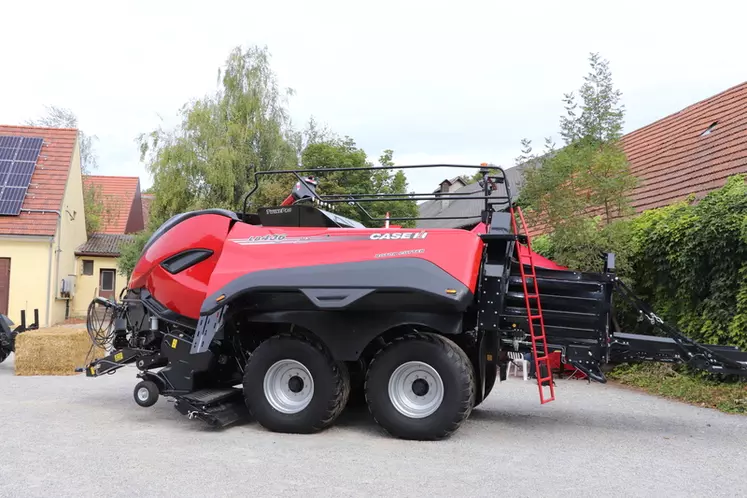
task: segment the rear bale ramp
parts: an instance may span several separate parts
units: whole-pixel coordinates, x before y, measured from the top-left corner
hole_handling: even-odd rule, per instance
[[[86,329],[70,327],[53,327],[49,328],[23,332],[16,337],[15,360],[15,376],[41,376],[76,375],[75,369],[85,366],[87,362],[106,356],[106,352],[102,348],[93,347],[91,340]]]

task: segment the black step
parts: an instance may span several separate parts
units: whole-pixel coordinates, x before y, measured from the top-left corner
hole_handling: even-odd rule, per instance
[[[249,418],[249,411],[243,399],[237,399],[208,408],[200,417],[210,423],[217,426],[224,427],[239,422],[243,421]]]
[[[187,400],[191,403],[202,405],[208,405],[215,404],[241,393],[241,390],[236,388],[208,388],[179,396]]]

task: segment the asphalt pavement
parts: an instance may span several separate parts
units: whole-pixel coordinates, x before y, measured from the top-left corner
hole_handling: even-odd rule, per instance
[[[12,357],[0,366],[0,497],[128,497],[295,496],[520,497],[651,496],[682,497],[747,496],[747,418],[654,397],[613,385],[602,385],[576,380],[558,380],[555,402],[540,406],[536,384],[513,378],[499,385],[452,438],[437,442],[414,442],[393,439],[381,432],[365,410],[347,410],[335,426],[322,433],[306,436],[269,433],[253,422],[217,431],[180,415],[164,397],[148,409],[137,406],[132,397],[136,371],[130,366],[110,376],[92,379],[79,375],[67,377],[15,377]]]

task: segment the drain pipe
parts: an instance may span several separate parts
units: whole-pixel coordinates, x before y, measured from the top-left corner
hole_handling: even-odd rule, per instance
[[[60,210],[38,209],[21,209],[21,212],[44,214],[57,214],[57,235],[56,268],[59,273],[59,257],[61,250],[60,243],[61,235],[60,231],[61,225],[61,219],[62,215]],[[52,313],[51,306],[51,297],[52,259],[52,250],[54,243],[54,235],[50,242],[50,247],[48,267],[47,294],[47,326],[51,326],[51,317]]]

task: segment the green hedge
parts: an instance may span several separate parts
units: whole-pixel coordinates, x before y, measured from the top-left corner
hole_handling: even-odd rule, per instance
[[[597,254],[606,250],[617,253],[617,270],[622,279],[665,320],[676,325],[687,335],[700,342],[729,344],[747,348],[747,190],[746,175],[736,175],[728,180],[724,187],[712,192],[698,202],[691,199],[665,207],[648,211],[634,218],[602,226],[600,218],[587,220],[571,233],[554,233],[533,239],[533,248],[541,254],[571,268],[588,271],[600,271],[602,263]],[[620,319],[624,328],[631,331],[636,324],[636,316],[623,309]]]
[[[694,339],[707,343],[721,343],[747,347],[747,185],[744,174],[729,179],[724,187],[709,194],[699,202],[682,202],[666,207],[648,211],[628,222],[630,231],[629,246],[623,249],[629,259],[629,280],[638,294],[653,306],[664,319],[676,324],[685,333]]]

